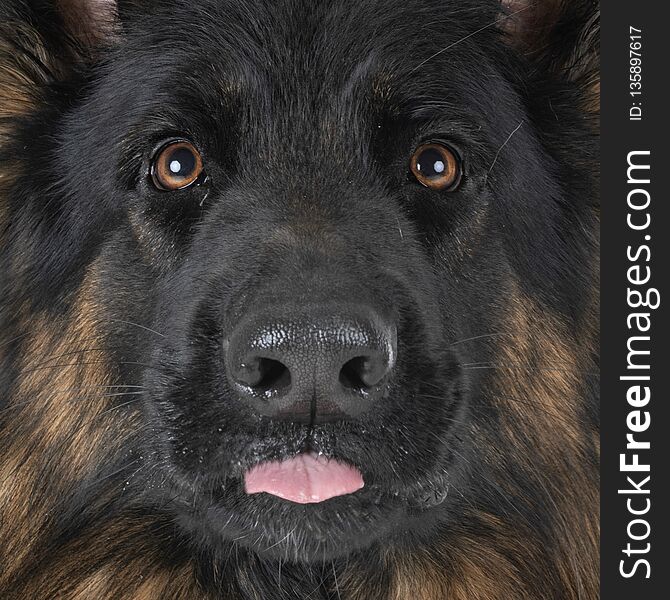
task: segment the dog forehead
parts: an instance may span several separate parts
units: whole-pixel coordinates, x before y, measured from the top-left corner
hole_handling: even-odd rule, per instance
[[[308,147],[313,149],[312,162],[334,155],[355,158],[366,152],[371,130],[380,138],[386,135],[384,127],[397,117],[402,121],[456,118],[464,97],[486,98],[480,89],[483,79],[490,89],[493,73],[485,72],[486,55],[475,46],[465,49],[476,36],[459,43],[482,24],[471,20],[474,12],[452,2],[430,3],[414,8],[392,1],[307,3],[300,0],[279,0],[275,3],[212,1],[185,4],[173,2],[143,5],[130,19],[120,41],[123,47],[110,55],[90,103],[92,113],[108,105],[116,127],[122,121],[139,141],[150,131],[186,131],[205,139],[240,139],[240,150],[253,157],[260,151],[293,155]],[[439,51],[457,42],[448,52]],[[479,65],[475,74],[469,66]]]
[[[280,0],[276,2],[212,0],[186,4],[174,1],[158,5],[150,4],[146,9],[150,14],[135,14],[135,26],[129,30],[141,32],[135,48],[171,52],[177,61],[181,55],[186,69],[190,60],[209,63],[210,73],[221,69],[227,73],[228,85],[235,87],[233,82],[260,83],[273,79],[284,88],[300,88],[308,94],[331,92],[338,87],[350,92],[362,81],[367,81],[372,91],[383,96],[387,92],[393,75],[420,76],[421,71],[438,72],[443,64],[457,61],[459,54],[471,45],[471,35],[484,25],[494,25],[491,0],[407,2],[388,0],[309,2],[302,0]]]

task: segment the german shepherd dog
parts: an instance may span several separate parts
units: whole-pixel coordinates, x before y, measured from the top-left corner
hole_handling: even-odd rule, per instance
[[[598,593],[598,14],[591,0],[234,0],[0,0],[0,596],[5,600],[595,600]]]

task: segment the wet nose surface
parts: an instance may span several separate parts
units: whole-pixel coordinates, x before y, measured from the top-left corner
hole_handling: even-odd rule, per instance
[[[294,310],[278,308],[250,315],[241,322],[230,336],[225,359],[227,377],[241,399],[255,411],[265,416],[302,422],[319,422],[355,418],[371,409],[385,395],[396,358],[396,329],[368,307],[353,307],[342,310],[316,306]]]

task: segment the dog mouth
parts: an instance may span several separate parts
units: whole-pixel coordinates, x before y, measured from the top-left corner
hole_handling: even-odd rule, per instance
[[[185,427],[183,418],[159,430],[158,455],[168,468],[158,470],[165,478],[165,494],[179,498],[193,498],[198,507],[206,506],[241,515],[270,510],[280,515],[319,515],[344,510],[361,511],[388,508],[430,508],[444,502],[452,482],[447,472],[455,459],[450,450],[454,433],[449,425],[453,416],[458,416],[459,394],[454,394],[454,408],[444,414],[444,423],[436,412],[434,422],[444,436],[425,439],[407,420],[389,411],[383,415],[375,415],[366,421],[350,419],[342,422],[314,424],[282,421],[268,418],[245,420],[231,412],[229,426],[215,420],[205,422],[198,416],[198,429]],[[391,437],[389,432],[398,430],[403,435]],[[394,395],[388,402],[397,402]]]
[[[244,473],[244,488],[247,495],[265,493],[298,504],[315,504],[340,496],[352,494],[364,487],[363,475],[358,468],[314,452],[306,452],[280,461],[266,461],[255,465]]]
[[[374,428],[365,427],[370,439],[362,444],[355,424],[349,422],[346,433],[329,425],[314,428],[308,440],[302,436],[303,428],[283,435],[262,430],[251,439],[238,430],[242,444],[225,444],[225,454],[199,455],[197,451],[187,463],[181,463],[177,458],[188,456],[179,449],[174,453],[169,450],[156,472],[156,484],[145,487],[152,502],[173,514],[183,532],[216,547],[222,544],[234,543],[264,556],[310,562],[344,556],[353,551],[368,547],[379,539],[415,521],[416,515],[443,505],[461,482],[452,479],[450,460],[440,458],[426,462],[415,460],[403,465],[394,449],[374,434]],[[199,464],[203,464],[196,470],[191,462]]]

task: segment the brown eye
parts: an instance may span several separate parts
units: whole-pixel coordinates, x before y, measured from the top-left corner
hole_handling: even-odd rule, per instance
[[[186,141],[175,141],[163,146],[156,155],[151,166],[151,174],[153,182],[159,189],[169,191],[185,188],[195,182],[203,171],[202,159],[197,149],[190,143]]]
[[[458,187],[461,177],[461,163],[455,152],[446,146],[434,143],[420,145],[414,152],[410,160],[410,168],[417,181],[430,189],[452,191]]]

